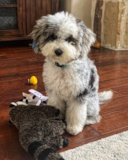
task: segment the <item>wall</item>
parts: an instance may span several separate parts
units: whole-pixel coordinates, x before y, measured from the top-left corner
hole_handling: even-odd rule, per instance
[[[63,11],[61,10],[67,11],[72,14],[76,17],[82,20],[83,20],[87,27],[91,28],[92,24],[91,26],[91,10],[92,6],[91,3],[92,5],[92,0],[60,0],[60,10]]]
[[[128,50],[128,0],[103,0],[102,12],[103,12],[102,18],[101,31],[101,43],[104,47],[116,50]]]
[[[116,47],[117,36],[118,22],[119,6],[119,2],[117,3],[113,3],[112,1],[108,1],[105,5],[104,12],[103,25],[104,26],[102,26],[104,30],[103,35],[103,43],[101,44],[106,45],[111,45],[112,47]]]

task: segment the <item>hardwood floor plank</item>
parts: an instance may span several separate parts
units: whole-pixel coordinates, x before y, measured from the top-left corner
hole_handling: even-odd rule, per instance
[[[111,70],[107,72],[108,73],[102,74],[100,76],[100,82],[107,80],[113,80],[119,78],[123,78],[121,79],[128,77],[128,73],[124,73],[126,72],[119,70],[121,71],[118,70],[114,72],[111,72]]]
[[[122,97],[114,99],[111,100],[102,105],[101,106],[101,113],[100,111],[101,115],[102,115],[115,112],[116,111],[122,111],[120,110],[128,108],[128,97],[127,96],[123,96],[125,97]]]
[[[0,144],[0,149],[1,147],[0,152],[0,159],[3,160],[34,160],[34,158],[29,155],[29,154],[25,152],[23,148],[21,146],[18,140],[18,138],[15,138],[15,141],[14,139],[11,141],[5,142],[7,143]]]
[[[2,125],[1,124],[0,131],[0,140],[1,144],[4,144],[8,138],[8,142],[9,141],[15,140],[13,141],[18,140],[18,131],[15,126],[9,125],[8,121],[7,123],[6,123]]]
[[[128,96],[128,82],[127,80],[126,85],[116,87],[114,88],[113,86],[113,90],[114,90],[122,94],[123,95],[124,95]]]
[[[121,78],[123,77],[113,79],[111,80],[100,81],[100,87],[101,89],[109,87],[108,88],[120,87],[119,86],[122,88],[122,86],[125,86],[128,82],[128,76],[125,77]]]
[[[102,135],[105,134],[114,132],[115,130],[119,130],[120,128],[124,128],[128,127],[128,106],[127,109],[126,109],[112,113],[106,114],[102,116],[102,118],[101,122],[90,126],[92,126],[92,128],[93,128]]]
[[[114,72],[121,71],[125,71],[125,69],[127,66],[125,63],[123,64],[112,65],[106,66],[101,66],[97,68],[98,70],[98,74],[100,75],[105,74],[111,72],[116,73]]]
[[[36,69],[36,66],[40,66],[43,65],[44,62],[42,62],[44,61],[37,58],[33,58],[27,57],[25,58],[11,59],[10,58],[7,63],[7,58],[5,61],[3,61],[5,60],[1,61],[0,66],[1,69],[6,69],[4,70],[8,69],[12,70],[11,69],[19,67],[22,68],[27,65],[27,66],[31,66],[29,67],[34,66],[35,66]],[[17,62],[18,60],[18,64]]]
[[[19,74],[25,73],[29,73],[38,71],[42,72],[42,66],[31,66],[27,65],[29,66],[23,68],[16,66],[18,67],[13,68],[9,69],[11,68],[3,69],[0,73],[0,77],[2,77],[6,76],[6,77],[10,75],[13,77],[13,75],[17,74],[18,72],[18,74],[21,73]]]

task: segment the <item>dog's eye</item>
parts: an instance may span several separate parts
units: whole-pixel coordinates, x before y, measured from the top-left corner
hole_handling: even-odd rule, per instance
[[[70,36],[64,40],[67,41],[69,43],[71,43],[71,45],[75,45],[76,44],[76,40],[71,36]]]
[[[70,42],[72,42],[74,38],[71,36],[69,36],[69,37],[65,39],[65,41]]]
[[[53,41],[57,39],[57,36],[53,34],[49,36],[48,39],[49,40]]]

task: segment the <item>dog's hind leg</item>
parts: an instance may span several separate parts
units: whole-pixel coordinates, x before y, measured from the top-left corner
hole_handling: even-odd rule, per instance
[[[87,116],[86,125],[94,124],[100,122],[101,118],[101,116],[99,114],[100,108],[99,103],[99,99],[97,95],[95,96],[89,97],[88,99],[87,112]]]
[[[68,102],[67,110],[66,111],[66,115],[67,129],[66,129],[68,133],[72,135],[76,135],[80,132],[82,131],[86,121],[87,115],[87,105],[86,101],[85,103],[78,103],[80,102],[73,100],[75,101],[72,101]]]

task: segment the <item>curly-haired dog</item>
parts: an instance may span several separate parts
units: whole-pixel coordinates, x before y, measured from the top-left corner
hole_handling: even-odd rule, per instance
[[[49,97],[48,104],[60,108],[61,112],[65,117],[67,122],[67,130],[70,134],[75,135],[82,131],[84,125],[89,124],[93,124],[100,121],[99,110],[100,112],[99,103],[99,96],[102,101],[112,98],[112,93],[111,91],[98,94],[99,82],[99,77],[97,73],[97,70],[93,62],[87,56],[89,52],[91,46],[95,41],[95,34],[91,30],[86,27],[82,21],[65,12],[60,12],[52,15],[45,16],[38,20],[31,34],[35,44],[34,48],[34,52],[43,54],[46,57],[43,69],[43,79],[45,86],[46,92]]]

